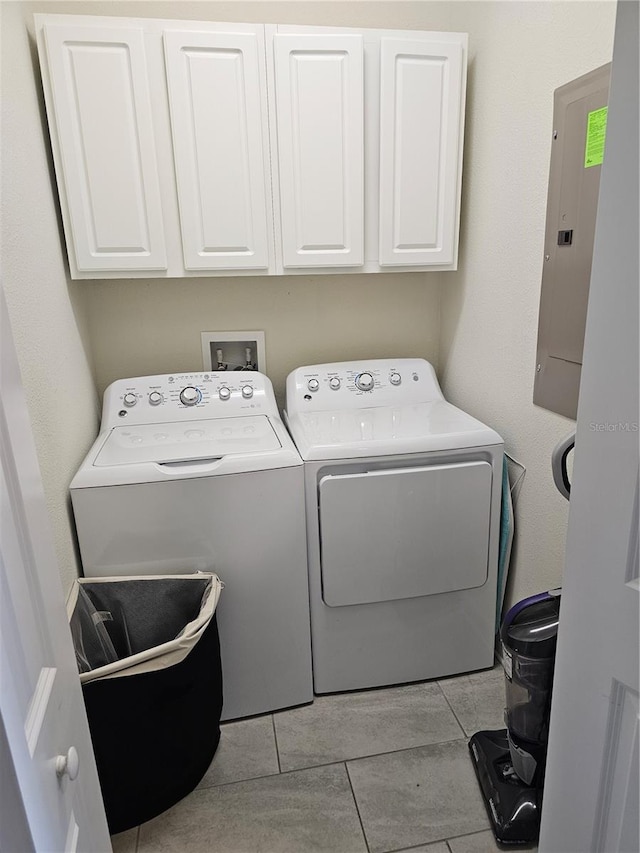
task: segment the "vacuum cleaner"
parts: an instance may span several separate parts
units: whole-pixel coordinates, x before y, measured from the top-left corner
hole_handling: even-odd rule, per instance
[[[496,839],[503,844],[531,844],[538,838],[548,735],[551,698],[560,603],[560,590],[553,590],[523,600],[509,610],[503,621],[500,634],[506,682],[505,730],[481,731],[472,736],[469,746],[476,773]]]
[[[507,613],[499,630],[506,685],[505,729],[494,731],[479,731],[469,741],[470,753],[494,834],[498,842],[505,845],[524,845],[536,842],[539,834],[554,669],[561,596],[559,589],[532,596],[517,603]],[[559,443],[552,453],[552,469],[554,481],[563,496],[569,498],[570,484],[567,472],[567,457],[575,442],[575,433]]]

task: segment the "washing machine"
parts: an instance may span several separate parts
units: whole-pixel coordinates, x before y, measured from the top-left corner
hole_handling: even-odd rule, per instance
[[[315,693],[326,693],[437,678],[489,667],[493,664],[503,447],[499,433],[444,400],[432,366],[423,359],[385,359],[305,366],[293,371],[287,378],[285,421],[304,461],[314,683]]]
[[[224,719],[234,719],[313,701],[312,685],[303,476],[303,464],[282,422],[269,379],[256,371],[183,373],[118,380],[105,391],[100,433],[71,484],[71,496],[84,575],[90,577],[215,571],[225,584],[217,612],[223,671]]]

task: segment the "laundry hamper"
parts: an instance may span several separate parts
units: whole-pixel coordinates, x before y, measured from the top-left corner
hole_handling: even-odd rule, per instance
[[[157,816],[194,789],[210,765],[219,742],[222,701],[222,680],[219,641],[215,611],[223,584],[215,574],[199,573],[193,575],[89,578],[80,578],[74,585],[68,604],[70,624],[109,828],[113,835]]]

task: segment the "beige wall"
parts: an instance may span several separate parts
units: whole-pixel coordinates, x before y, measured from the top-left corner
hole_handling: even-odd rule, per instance
[[[11,51],[3,78],[3,99],[19,100],[19,118],[3,129],[3,161],[13,192],[3,203],[3,214],[19,223],[11,231],[13,264],[5,266],[5,278],[59,550],[65,568],[72,550],[65,501],[67,484],[93,434],[95,417],[89,365],[93,360],[98,391],[118,377],[201,367],[200,332],[213,329],[264,329],[269,373],[281,401],[286,372],[299,364],[368,356],[415,355],[433,360],[451,399],[484,419],[504,434],[508,448],[529,467],[519,506],[519,541],[515,589],[526,593],[559,582],[567,509],[554,493],[548,469],[549,451],[572,424],[531,406],[531,391],[549,150],[552,89],[611,58],[614,3],[508,2],[306,2],[85,2],[21,4],[26,22],[33,11],[92,14],[469,31],[470,61],[460,273],[86,282],[67,283],[29,56],[20,17],[3,2],[3,42]]]
[[[508,451],[528,468],[517,505],[517,537],[515,545],[515,567],[508,595],[511,601],[561,584],[568,504],[554,488],[550,468],[550,453],[557,442],[574,428],[574,422],[532,405],[549,161],[552,133],[553,89],[611,60],[615,3],[472,3],[453,3],[452,22],[470,27],[472,50],[472,67],[468,96],[461,269],[448,277],[442,291],[440,370],[446,396],[501,431]]]
[[[61,243],[38,94],[35,83],[31,53],[20,4],[4,2],[0,4],[2,31],[2,147],[1,154],[2,278],[28,402],[63,585],[67,589],[78,572],[68,496],[68,483],[95,435],[98,413],[87,335],[84,286],[69,282]]]
[[[117,377],[202,369],[200,331],[254,329],[265,330],[267,370],[282,406],[286,375],[297,366],[335,360],[392,356],[421,356],[438,363],[439,291],[431,276],[416,273],[403,275],[363,275],[182,280],[103,282],[92,284],[88,303],[89,325],[100,390]]]

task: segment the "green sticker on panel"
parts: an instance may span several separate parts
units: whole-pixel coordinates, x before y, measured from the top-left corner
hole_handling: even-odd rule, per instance
[[[585,153],[585,158],[584,167],[587,168],[602,164],[604,156],[608,107],[604,107],[588,113]]]

